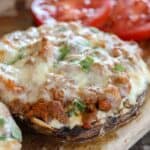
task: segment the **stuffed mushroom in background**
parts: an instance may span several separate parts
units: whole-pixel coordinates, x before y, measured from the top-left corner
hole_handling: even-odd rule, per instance
[[[22,137],[21,132],[19,128],[16,124],[9,112],[7,108],[4,104],[0,102],[0,150],[19,150],[21,149],[21,145]]]

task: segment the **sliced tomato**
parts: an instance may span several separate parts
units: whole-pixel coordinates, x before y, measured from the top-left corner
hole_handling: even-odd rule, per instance
[[[113,0],[113,8],[111,14],[106,23],[102,26],[100,28],[106,31],[115,33],[125,40],[141,40],[150,38],[150,1],[148,0]]]
[[[54,21],[80,21],[84,24],[98,27],[99,26],[103,24],[107,19],[109,15],[111,5],[110,4],[109,0],[56,0],[34,0],[32,4],[32,12],[38,26],[39,25],[45,23],[51,23]]]

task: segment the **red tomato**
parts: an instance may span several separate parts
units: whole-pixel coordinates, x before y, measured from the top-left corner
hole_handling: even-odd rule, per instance
[[[113,0],[114,4],[113,3],[113,8],[110,16],[105,24],[106,25],[101,26],[100,28],[105,30],[106,31],[115,33],[125,40],[141,40],[145,39],[150,38],[150,0]]]
[[[38,25],[45,23],[51,23],[56,20],[61,21],[76,21],[80,20],[84,24],[98,27],[98,26],[103,24],[109,15],[110,9],[110,4],[109,0],[34,0],[32,4],[32,9],[33,15]]]

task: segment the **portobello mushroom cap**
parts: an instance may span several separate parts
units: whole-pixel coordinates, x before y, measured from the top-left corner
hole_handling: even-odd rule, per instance
[[[103,135],[113,129],[125,124],[138,114],[140,108],[144,101],[144,94],[150,82],[150,74],[146,64],[145,64],[140,55],[141,50],[136,43],[123,41],[116,36],[108,33],[105,33],[95,28],[83,26],[79,23],[63,23],[63,22],[50,25],[44,25],[38,28],[31,28],[25,31],[17,31],[13,33],[5,35],[0,42],[0,95],[1,101],[5,103],[9,108],[12,114],[18,117],[34,128],[37,132],[48,135],[52,135],[64,141],[83,141],[94,137]]]

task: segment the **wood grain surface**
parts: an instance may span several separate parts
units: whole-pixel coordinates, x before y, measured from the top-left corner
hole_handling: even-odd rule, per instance
[[[59,150],[57,149],[64,150],[126,150],[128,149],[147,133],[150,129],[150,116],[149,118],[150,112],[150,97],[149,99],[150,94],[148,94],[146,99],[147,99],[146,103],[144,105],[141,110],[141,114],[135,119],[131,122],[125,126],[103,137],[92,140],[92,141],[80,144],[74,143],[76,144],[63,144],[58,141],[57,143],[53,138],[34,133],[30,130],[26,129],[23,129],[23,150]],[[26,29],[28,27],[34,25],[31,16],[30,12],[23,9],[19,8],[19,14],[14,17],[0,17],[0,35],[2,35],[11,31],[18,30]],[[148,45],[144,53],[146,57],[145,57],[149,64],[150,64],[150,55],[149,46],[150,41],[147,41]],[[141,46],[145,45],[145,43],[143,44],[142,42]]]

